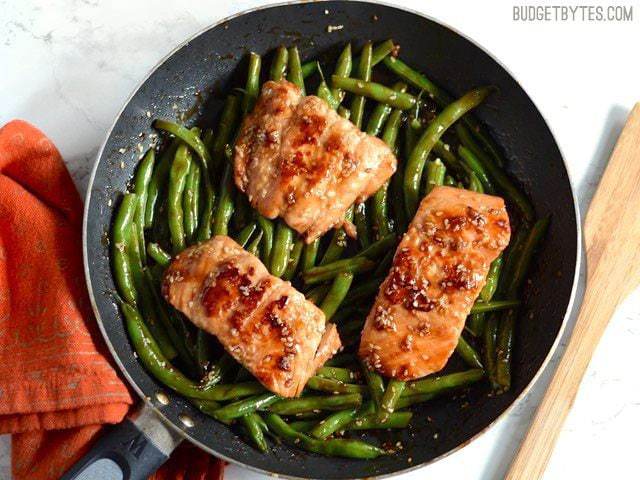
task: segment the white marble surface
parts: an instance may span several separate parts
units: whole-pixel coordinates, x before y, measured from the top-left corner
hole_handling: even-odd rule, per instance
[[[29,120],[46,132],[59,147],[82,193],[99,144],[127,96],[148,70],[177,44],[216,20],[238,11],[265,3],[255,0],[173,1],[26,0],[0,0],[0,125],[15,117]],[[549,122],[565,154],[583,212],[627,112],[640,97],[640,67],[635,51],[640,41],[640,3],[632,1],[636,21],[626,24],[562,23],[522,24],[511,21],[513,0],[492,3],[471,1],[427,2],[419,0],[404,0],[401,5],[426,13],[466,33],[498,57],[523,84]],[[544,479],[637,478],[637,426],[640,422],[640,378],[634,361],[640,339],[640,296],[636,293],[617,311],[596,353]],[[548,370],[527,398],[516,409],[476,442],[428,468],[403,476],[403,480],[429,478],[494,480],[501,478],[523,434],[548,379]],[[0,479],[10,478],[8,438],[3,436],[0,440]],[[231,466],[227,478],[231,480],[265,478]]]

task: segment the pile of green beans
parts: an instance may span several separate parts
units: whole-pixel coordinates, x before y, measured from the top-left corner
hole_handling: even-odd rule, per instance
[[[298,47],[279,46],[273,53],[269,69],[262,69],[263,59],[258,53],[249,53],[245,83],[226,98],[216,129],[202,130],[159,119],[152,124],[163,136],[159,147],[149,150],[139,162],[130,187],[116,209],[111,234],[113,272],[119,301],[130,340],[143,366],[161,383],[191,401],[202,412],[225,424],[238,425],[259,452],[269,451],[266,434],[298,448],[327,455],[368,460],[390,452],[356,438],[340,438],[352,431],[407,428],[415,407],[486,379],[496,394],[510,389],[513,340],[521,303],[518,297],[537,246],[548,228],[549,218],[538,220],[526,196],[503,170],[504,158],[486,130],[470,113],[495,90],[491,87],[474,88],[457,99],[395,56],[399,49],[390,39],[376,46],[366,43],[355,59],[351,44],[346,45],[333,66],[310,59],[303,64]],[[416,381],[387,380],[357,362],[355,352],[364,320],[393,261],[395,249],[423,197],[440,184],[503,196],[516,215],[513,239],[507,250],[490,267],[487,281],[472,310],[456,350],[458,359],[446,367],[448,372],[461,362],[468,370],[430,376]],[[358,240],[348,238],[347,228],[339,228],[308,244],[282,220],[268,219],[253,210],[245,196],[236,189],[233,177],[233,148],[241,120],[252,112],[265,77],[277,82],[286,78],[305,93],[312,90],[333,109],[372,136],[379,136],[398,156],[398,171],[373,197],[348,209],[344,222],[355,224]],[[161,297],[160,278],[174,256],[190,245],[215,235],[228,235],[249,252],[259,257],[272,274],[291,282],[323,311],[327,320],[336,323],[346,349],[314,373],[300,398],[281,398],[269,392],[225,352],[213,337],[195,327]],[[396,78],[391,86],[377,82],[377,67]],[[428,116],[429,101],[437,106]],[[326,78],[322,69],[333,70]]]

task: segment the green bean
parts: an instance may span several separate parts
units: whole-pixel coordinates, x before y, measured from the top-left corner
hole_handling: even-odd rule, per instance
[[[289,256],[287,267],[282,277],[285,280],[289,280],[293,279],[297,271],[301,258],[303,249],[305,245],[302,239],[298,238],[294,243]]]
[[[467,386],[480,380],[485,375],[482,369],[473,369],[465,371],[446,375],[426,377],[425,379],[408,382],[403,395],[443,393],[452,389]]]
[[[202,388],[209,388],[222,382],[231,372],[237,364],[234,359],[229,353],[225,352],[209,369],[204,377],[201,379],[200,384]]]
[[[240,108],[240,101],[238,97],[234,95],[229,95],[226,99],[219,123],[217,133],[213,142],[211,150],[213,159],[212,169],[219,169],[224,158],[225,147],[231,140],[231,136],[235,128],[239,118]]]
[[[458,148],[458,153],[469,170],[480,182],[484,191],[491,194],[495,193],[495,189],[487,173],[478,159],[469,149],[461,145]]]
[[[155,303],[151,295],[152,286],[150,286],[144,273],[141,257],[141,253],[138,247],[137,226],[134,222],[131,227],[127,244],[129,250],[129,254],[132,276],[137,293],[138,303],[141,309],[145,323],[158,345],[163,354],[170,360],[176,357],[177,351],[164,326],[159,323],[155,307]]]
[[[456,347],[456,351],[460,357],[464,360],[467,365],[473,368],[483,369],[483,367],[480,356],[470,344],[465,340],[463,336],[460,336]]]
[[[170,264],[171,260],[171,256],[166,252],[156,243],[148,243],[146,250],[147,254],[159,265],[166,267]]]
[[[320,245],[320,241],[321,240],[317,239],[312,242],[308,244],[304,245],[303,253],[302,258],[302,271],[304,272],[315,266],[316,261]]]
[[[363,301],[371,297],[377,293],[384,278],[377,277],[361,282],[356,286],[350,290],[344,301],[345,305],[353,305]],[[391,251],[389,252],[392,254],[395,252]]]
[[[371,42],[367,42],[363,48],[358,66],[357,77],[360,82],[368,82],[371,77],[371,72],[372,46]],[[359,128],[361,128],[362,122],[364,115],[365,97],[361,95],[356,95],[352,101],[351,106],[351,122]],[[332,85],[334,89],[343,90],[339,82],[346,80],[348,77],[337,74],[332,76]]]
[[[259,225],[261,229],[263,234],[262,241],[262,252],[261,256],[262,262],[266,265],[268,265],[271,257],[272,247],[273,247],[274,229],[273,222],[260,214],[257,219]]]
[[[337,112],[339,116],[348,120],[351,118],[351,111],[342,105],[338,107]]]
[[[137,226],[137,230],[139,246],[140,251],[145,251],[145,239],[144,232],[146,208],[148,189],[152,177],[155,160],[155,153],[153,149],[149,149],[138,166],[133,180],[134,190],[138,204],[135,215],[134,220]],[[142,255],[142,262],[146,263],[145,255]]]
[[[200,241],[209,239],[211,235],[211,222],[215,200],[215,192],[211,183],[211,168],[212,158],[208,150],[200,138],[195,132],[173,122],[158,119],[152,123],[155,128],[169,132],[187,144],[197,155],[201,162],[201,168],[203,173],[205,196],[203,207],[202,217],[199,223],[199,228],[197,238]]]
[[[340,101],[333,96],[333,95],[323,76],[317,90],[317,96],[325,101],[333,110],[337,110],[340,105]],[[319,67],[318,69],[322,75],[322,72]]]
[[[283,415],[290,415],[318,410],[327,410],[334,411],[359,406],[362,402],[362,396],[358,393],[352,393],[348,394],[327,396],[308,396],[297,398],[282,399],[267,408],[271,412]]]
[[[180,253],[186,246],[186,241],[184,228],[182,199],[187,177],[191,162],[191,153],[186,144],[181,144],[178,148],[170,172],[170,177],[168,199],[168,223],[170,231],[173,250],[174,254]]]
[[[290,252],[293,244],[293,232],[286,224],[283,220],[280,220],[276,227],[273,246],[270,261],[270,273],[277,277],[281,277],[284,273],[288,265]]]
[[[508,390],[511,385],[511,361],[516,314],[516,310],[508,310],[506,315],[500,322],[498,329],[496,343],[496,352],[497,356],[496,365],[496,380],[503,390]],[[546,232],[549,222],[549,216],[537,221],[531,229],[525,241],[521,252],[514,264],[511,273],[511,277],[509,281],[506,285],[506,291],[508,295],[515,295],[523,283],[535,249]]]
[[[289,423],[289,427],[298,432],[307,433],[311,431],[317,424],[317,421],[312,419],[313,420],[301,420],[293,421]]]
[[[452,176],[447,174],[448,175],[445,175],[444,183],[442,183],[446,186],[455,187],[457,186],[457,182],[456,181]]]
[[[397,239],[396,235],[392,233],[372,243],[367,247],[360,251],[357,255],[357,257],[363,257],[371,259],[376,259],[386,254],[390,249],[394,249]]]
[[[320,283],[332,279],[342,273],[350,273],[357,274],[369,271],[374,269],[376,264],[371,260],[364,257],[355,257],[337,261],[310,269],[302,274],[305,284],[310,285]]]
[[[137,295],[131,270],[131,265],[128,252],[128,241],[137,206],[137,195],[130,193],[126,193],[123,197],[122,201],[117,211],[112,229],[113,261],[114,277],[117,289],[122,298],[131,304],[135,304],[137,299]]]
[[[288,53],[288,69],[287,76],[289,81],[293,83],[300,88],[302,95],[306,95],[305,90],[304,80],[298,48],[295,46],[289,48]]]
[[[454,99],[445,91],[432,82],[422,74],[414,70],[406,64],[397,58],[391,57],[387,57],[383,60],[386,66],[400,77],[417,87],[428,92],[441,108],[448,104]],[[463,121],[483,145],[491,155],[493,160],[498,167],[502,167],[504,163],[495,143],[486,133],[478,121],[472,115],[464,115]]]
[[[391,195],[391,204],[393,212],[394,226],[394,230],[401,235],[407,230],[409,222],[406,213],[406,209],[404,203],[404,168],[402,164],[398,164],[398,171],[392,176],[390,185]]]
[[[264,453],[268,450],[268,446],[264,434],[261,417],[257,413],[253,412],[241,417],[241,420],[248,436],[252,441],[258,450]]]
[[[349,42],[343,50],[338,58],[335,70],[334,75],[342,77],[347,77],[351,74],[352,66],[352,56],[351,45]],[[344,93],[341,89],[333,88],[332,93],[333,97],[337,99],[341,102],[344,98]]]
[[[330,285],[319,285],[309,291],[306,295],[306,299],[317,305],[322,301],[330,289]]]
[[[520,303],[520,301],[516,299],[512,299],[508,300],[493,300],[489,302],[479,302],[475,304],[471,309],[471,313],[483,313],[501,310],[511,309],[518,306]]]
[[[486,323],[483,335],[484,339],[484,359],[485,371],[486,371],[491,384],[494,389],[498,389],[499,385],[496,378],[496,343],[498,327],[498,317],[494,314],[490,315]]]
[[[249,64],[244,94],[242,100],[242,112],[244,116],[251,112],[257,99],[259,94],[260,82],[261,58],[256,52],[250,52],[249,57]]]
[[[345,383],[349,383],[356,379],[357,379],[357,372],[346,368],[337,367],[329,366],[322,366],[316,373],[317,376],[334,380],[339,381]]]
[[[163,187],[167,182],[169,171],[179,143],[176,139],[164,151],[161,155],[159,161],[157,162],[147,189],[147,198],[145,212],[145,221],[144,226],[148,229],[152,228],[157,202]]]
[[[227,152],[227,161],[224,166],[224,169],[220,187],[220,193],[217,206],[214,214],[213,225],[213,235],[228,235],[229,222],[234,211],[234,199],[235,189],[233,177],[233,166],[230,158],[230,152]]]
[[[277,415],[272,413],[266,416],[265,420],[271,431],[287,443],[293,446],[299,447],[312,452],[332,456],[338,456],[347,458],[364,459],[372,459],[387,453],[383,450],[374,446],[358,440],[342,439],[320,440],[312,438],[293,429]]]
[[[475,174],[474,172],[470,171],[468,174],[469,180],[468,185],[468,189],[471,191],[479,193],[484,193],[485,191],[484,187],[482,183]]]
[[[270,79],[273,81],[279,81],[283,79],[285,75],[287,69],[288,57],[288,51],[286,47],[280,46],[277,50],[273,61],[271,65],[270,74]]]
[[[341,77],[334,75],[332,78],[332,86],[359,96],[355,98],[368,98],[392,107],[403,110],[407,110],[415,106],[417,99],[412,95],[405,92],[396,91],[382,84],[363,79],[359,79],[346,77]],[[351,109],[353,117],[359,110],[354,109],[359,107],[358,103],[355,108],[353,103]]]
[[[490,302],[494,295],[498,285],[500,277],[500,273],[502,269],[503,261],[503,255],[501,254],[491,263],[487,277],[485,285],[481,291],[479,295],[481,299],[485,302]]]
[[[331,263],[339,259],[347,245],[347,235],[343,227],[334,230],[332,239],[323,256],[319,264],[321,266]],[[354,212],[354,208],[353,206],[349,208],[345,214],[345,221],[350,222],[353,220]]]
[[[411,120],[411,117],[409,117],[406,122],[404,147],[405,153],[407,157],[411,154],[417,142],[421,132],[422,128],[420,122],[415,119]],[[418,122],[418,128],[415,127],[414,122]]]
[[[396,409],[402,409],[416,404],[425,402],[434,398],[438,395],[436,394],[425,393],[427,394],[417,394],[404,396],[400,398],[396,405]],[[400,413],[399,411],[395,413]]]
[[[399,109],[393,109],[391,112],[386,122],[383,132],[382,139],[392,151],[396,149],[397,139],[401,124],[402,124],[402,111]],[[406,84],[398,83],[393,87],[395,91],[402,92],[406,90]]]
[[[401,78],[416,87],[427,92],[441,107],[451,103],[452,99],[451,96],[420,73],[414,70],[397,57],[388,56],[383,59],[384,65]]]
[[[249,203],[248,196],[236,193],[234,200],[234,210],[230,222],[231,228],[237,231],[240,230],[250,223],[254,216],[254,212]]]
[[[329,290],[320,305],[320,309],[324,312],[327,321],[331,319],[342,303],[348,292],[353,280],[354,276],[352,273],[342,273],[335,277]]]
[[[345,323],[342,325],[340,333],[343,339],[343,343],[345,347],[349,346],[355,343],[359,340],[361,331],[364,325],[365,320],[363,318],[359,318]]]
[[[171,365],[167,359],[160,350],[155,340],[150,334],[139,313],[135,308],[125,303],[121,303],[121,308],[125,317],[127,328],[132,345],[144,367],[159,381],[176,392],[189,398],[205,400],[223,401],[240,397],[253,395],[263,392],[265,388],[256,382],[251,382],[227,385],[220,385],[207,389],[200,388]]]
[[[317,61],[311,61],[303,63],[301,68],[302,70],[303,78],[305,79],[307,78],[317,71],[318,67],[319,66]]]
[[[444,163],[447,169],[448,170],[452,170],[459,176],[467,173],[467,170],[463,166],[458,159],[451,150],[450,145],[443,142],[440,140],[433,146],[433,151]]]
[[[371,63],[372,67],[378,64],[383,61],[386,57],[396,49],[396,47],[391,39],[389,39],[376,46],[373,50]]]
[[[394,378],[390,379],[380,402],[380,406],[377,417],[379,421],[386,422],[394,411],[397,403],[406,387],[406,382]]]
[[[511,385],[511,360],[513,344],[514,330],[517,310],[509,310],[503,318],[499,321],[496,337],[496,352],[495,381],[500,391],[506,391],[510,389]]]
[[[197,229],[199,209],[199,195],[201,174],[199,165],[192,161],[186,180],[183,196],[184,226],[185,234],[188,240],[193,239]]]
[[[272,393],[266,393],[234,402],[224,406],[213,412],[213,417],[224,423],[229,423],[234,420],[250,413],[252,413],[259,409],[264,409],[271,405],[281,398]]]
[[[408,216],[412,217],[417,209],[419,201],[419,191],[422,174],[426,160],[434,145],[442,136],[448,128],[466,113],[480,104],[492,91],[493,87],[481,87],[470,91],[457,100],[447,106],[429,125],[421,136],[409,157],[405,171],[404,185],[405,189],[405,204]]]
[[[342,366],[352,364],[356,362],[356,358],[354,354],[350,353],[339,353],[330,359],[325,362],[325,366]]]
[[[427,162],[427,168],[426,183],[425,194],[429,194],[434,187],[442,185],[444,182],[444,178],[446,173],[446,169],[440,159],[435,159],[435,160]]]
[[[260,244],[261,246],[263,236],[263,232],[264,231],[260,230],[253,241],[247,246],[247,251],[253,255],[257,257],[259,254]]]
[[[548,228],[550,217],[545,217],[535,223],[529,232],[523,244],[523,247],[512,264],[512,267],[509,272],[510,278],[506,279],[505,289],[507,296],[514,297],[523,283],[531,262],[535,250]]]
[[[467,319],[466,327],[469,332],[475,337],[479,337],[483,335],[486,323],[486,317],[484,313],[477,313],[475,314],[471,314]]]
[[[343,394],[357,393],[363,395],[367,393],[368,391],[367,387],[363,385],[346,383],[318,376],[313,376],[307,381],[306,387],[312,390],[336,393],[345,393]]]
[[[356,227],[358,240],[361,248],[365,249],[369,246],[371,242],[369,232],[369,227],[366,209],[366,202],[355,204],[354,213],[354,223]]]
[[[363,372],[368,388],[369,393],[375,405],[376,410],[380,411],[381,407],[382,399],[384,395],[385,391],[384,381],[381,375],[376,372],[369,370],[366,366],[361,363],[361,371]]]
[[[190,402],[198,408],[204,414],[209,416],[213,416],[213,412],[219,408],[220,408],[220,403],[210,400],[203,400],[191,399]]]
[[[198,329],[196,333],[196,339],[195,354],[196,360],[198,364],[204,372],[208,368],[211,362],[212,346],[212,337],[204,330]]]
[[[145,269],[144,274],[147,287],[151,295],[151,298],[156,308],[157,318],[164,329],[170,341],[174,347],[181,361],[190,371],[194,372],[198,368],[194,359],[191,353],[186,336],[178,332],[178,325],[172,319],[166,309],[164,301],[161,297],[155,281],[149,269]]]
[[[252,222],[246,226],[236,235],[235,240],[238,244],[244,248],[248,243],[257,228],[256,222]]]
[[[352,422],[358,410],[356,408],[352,408],[333,413],[318,423],[316,425],[309,433],[312,437],[322,440],[326,439],[334,433],[340,430]]]
[[[336,313],[332,319],[332,323],[338,324],[343,322],[350,318],[356,316],[361,317],[365,316],[368,312],[367,308],[362,306],[358,307],[354,305],[349,305],[345,304],[344,308],[339,309]]]
[[[391,113],[392,109],[391,107],[383,103],[379,103],[374,109],[369,118],[366,129],[366,133],[373,136],[378,136],[382,130],[383,126],[388,119]]]
[[[346,426],[346,430],[359,430],[382,429],[401,429],[407,427],[413,415],[411,412],[395,412],[390,414],[385,420],[380,420],[376,414],[371,414],[358,418],[354,420]]]
[[[458,124],[456,127],[456,132],[462,144],[475,154],[476,157],[487,172],[489,176],[499,191],[519,209],[523,216],[527,221],[532,222],[535,215],[533,208],[530,203],[524,195],[513,183],[502,169],[497,166],[482,150],[475,142],[470,133],[463,125]]]

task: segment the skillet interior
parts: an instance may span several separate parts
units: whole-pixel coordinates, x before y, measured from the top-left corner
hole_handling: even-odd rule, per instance
[[[539,216],[553,215],[549,232],[531,270],[531,285],[526,289],[515,341],[513,389],[507,394],[489,398],[487,387],[475,388],[465,398],[436,400],[417,409],[410,429],[378,435],[384,440],[401,441],[405,448],[395,455],[365,462],[317,456],[277,445],[267,454],[260,454],[229,428],[202,415],[176,394],[167,406],[156,405],[162,414],[185,432],[190,439],[222,457],[256,469],[296,477],[348,478],[377,476],[399,471],[433,460],[468,442],[506,410],[533,379],[556,341],[572,296],[578,252],[576,211],[568,177],[559,149],[543,118],[522,88],[499,64],[477,46],[446,27],[418,15],[388,6],[359,2],[314,2],[270,7],[237,16],[198,35],[167,58],[136,91],[114,125],[98,160],[87,202],[85,251],[89,285],[95,309],[112,351],[126,375],[142,395],[153,399],[156,392],[165,390],[148,375],[134,357],[112,294],[115,290],[110,267],[108,236],[113,210],[133,173],[138,155],[134,147],[140,142],[148,148],[151,118],[176,118],[177,112],[196,112],[188,122],[206,126],[214,125],[222,104],[222,94],[242,83],[245,54],[252,50],[264,55],[281,44],[298,44],[304,59],[336,54],[345,43],[352,40],[357,51],[365,40],[381,41],[391,37],[401,45],[401,57],[456,95],[481,84],[495,84],[500,90],[475,113],[488,127],[508,158],[508,169],[530,196]],[[196,420],[194,428],[186,429],[177,417],[184,412]],[[342,29],[327,34],[327,25],[344,25]],[[271,58],[265,57],[263,71]]]

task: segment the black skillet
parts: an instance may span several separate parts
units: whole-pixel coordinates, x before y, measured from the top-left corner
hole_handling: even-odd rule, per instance
[[[271,6],[246,12],[225,20],[196,35],[159,64],[133,94],[116,121],[100,153],[89,187],[86,204],[84,250],[88,286],[96,315],[106,341],[126,378],[144,400],[141,417],[124,422],[102,441],[67,478],[143,478],[160,464],[178,441],[185,438],[221,458],[256,470],[291,477],[339,479],[383,476],[427,464],[467,444],[509,409],[531,384],[557,344],[574,291],[579,253],[579,231],[575,201],[563,159],[553,136],[537,108],[515,79],[483,49],[453,30],[419,14],[377,3],[330,1]],[[156,382],[136,361],[112,293],[114,289],[107,237],[115,208],[133,173],[135,162],[131,147],[141,141],[139,135],[144,132],[144,149],[149,143],[152,118],[175,118],[178,110],[196,112],[189,121],[204,127],[214,124],[220,110],[222,94],[243,81],[246,53],[252,50],[267,56],[280,44],[298,45],[304,58],[333,58],[348,41],[357,49],[367,40],[380,41],[391,38],[401,45],[401,57],[458,96],[473,86],[495,84],[500,90],[475,112],[500,144],[508,161],[507,169],[529,195],[539,216],[552,215],[549,233],[534,263],[516,332],[513,387],[509,393],[489,398],[487,386],[473,388],[464,399],[441,398],[417,409],[410,429],[380,435],[377,441],[403,442],[403,451],[368,462],[325,457],[274,444],[267,454],[257,452],[232,429],[201,414],[188,403]],[[343,27],[328,33],[328,25]]]

